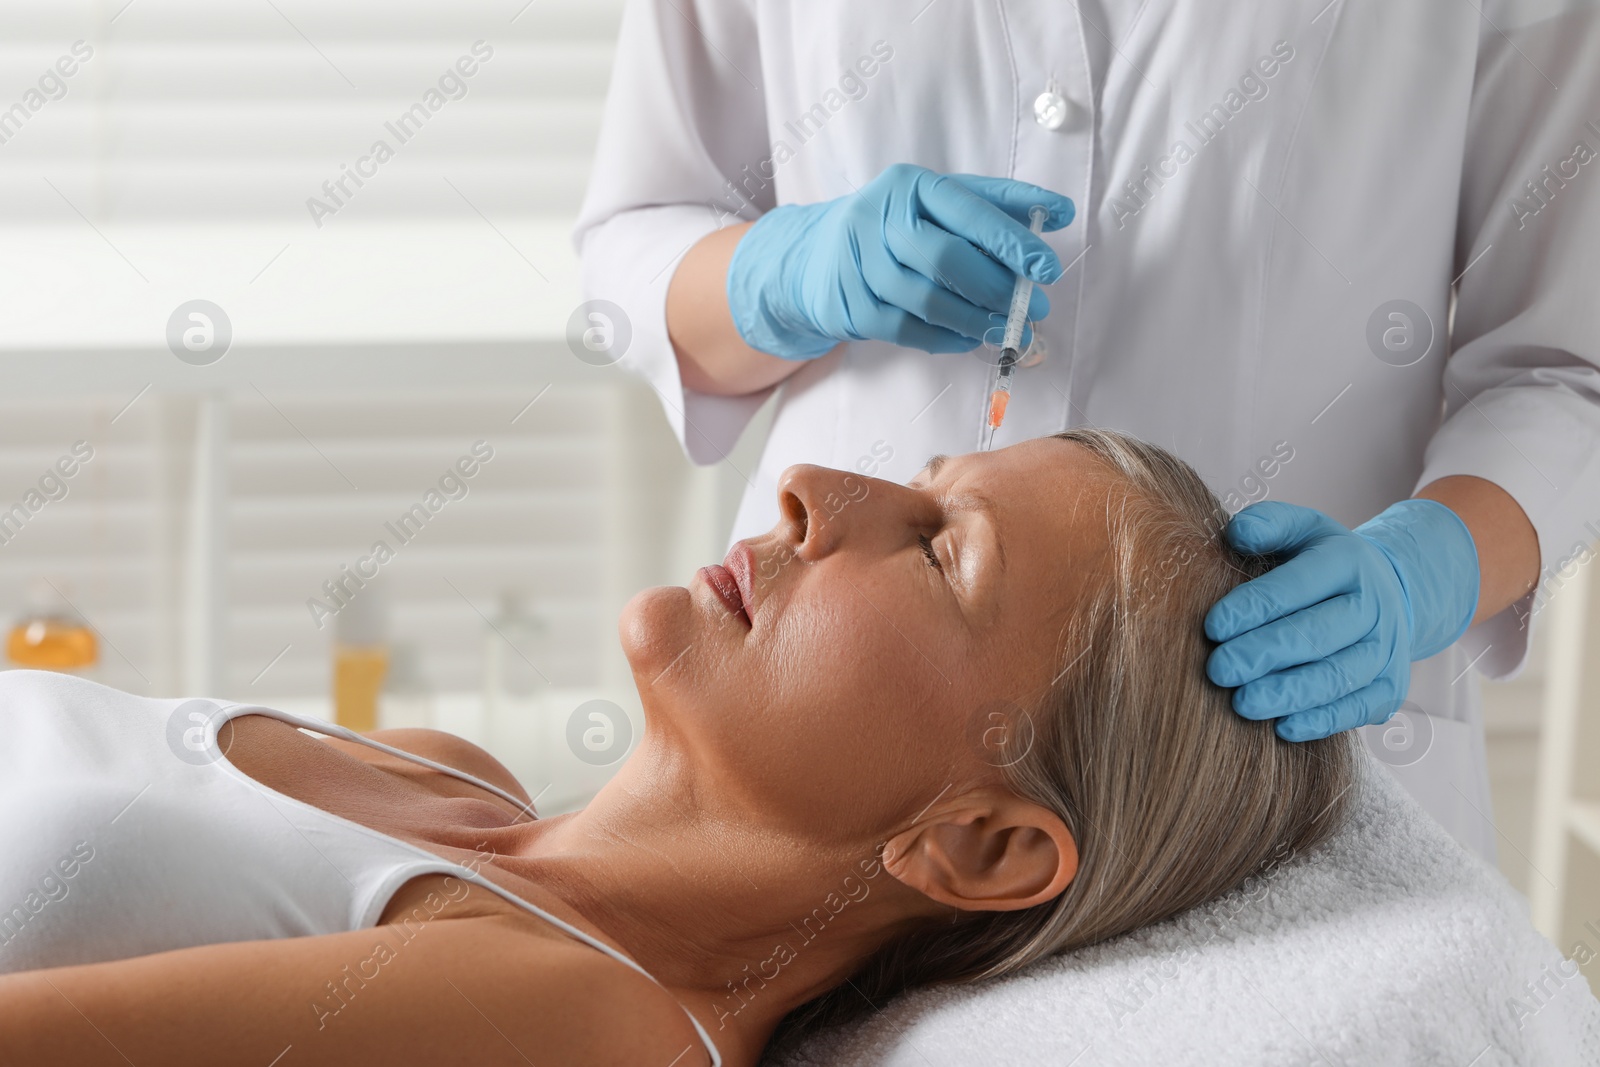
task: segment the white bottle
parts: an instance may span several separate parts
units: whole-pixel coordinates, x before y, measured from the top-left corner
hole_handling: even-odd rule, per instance
[[[421,670],[421,656],[415,645],[408,643],[396,643],[391,647],[388,667],[379,700],[379,728],[384,729],[411,728],[436,728],[433,692]]]
[[[541,694],[548,688],[547,623],[528,608],[519,591],[502,590],[496,610],[485,629],[484,681],[485,739],[487,749],[528,785],[530,778],[542,778],[545,772],[540,750],[543,733]]]

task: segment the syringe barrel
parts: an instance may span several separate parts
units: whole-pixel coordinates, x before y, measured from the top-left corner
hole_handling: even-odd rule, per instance
[[[1026,315],[1034,283],[1025,275],[1019,274],[1016,279],[1002,344],[1003,349],[1020,350],[1026,319]]]
[[[1026,274],[1019,273],[1016,278],[1004,333],[1002,348],[1020,350],[1034,283]],[[1034,205],[1030,211],[1030,231],[1036,235],[1041,233],[1048,216],[1048,210],[1043,205]]]

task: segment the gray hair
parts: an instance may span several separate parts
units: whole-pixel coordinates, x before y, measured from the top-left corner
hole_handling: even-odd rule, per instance
[[[1192,467],[1163,449],[1108,429],[1074,429],[1054,436],[1089,450],[1116,482],[1105,514],[1112,566],[1098,577],[1060,636],[1060,675],[1026,715],[1031,730],[1008,730],[1009,743],[1027,748],[997,762],[1014,792],[1056,812],[1072,832],[1080,852],[1077,875],[1057,899],[1023,911],[968,914],[899,936],[870,958],[848,984],[799,1007],[784,1020],[777,1039],[783,1045],[818,1026],[845,1020],[909,987],[982,980],[1012,972],[1051,954],[1092,944],[1158,922],[1234,889],[1255,874],[1319,844],[1340,825],[1355,768],[1351,734],[1295,744],[1277,738],[1271,722],[1250,722],[1231,710],[1231,692],[1210,682],[1203,667],[1212,645],[1203,632],[1204,613],[1226,591],[1266,571],[1274,560],[1240,555],[1221,536],[1228,515]]]

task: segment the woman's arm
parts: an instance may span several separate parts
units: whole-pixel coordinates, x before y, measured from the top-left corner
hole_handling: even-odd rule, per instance
[[[623,19],[589,188],[573,233],[582,257],[586,297],[607,297],[635,316],[661,299],[659,285],[669,261],[690,245],[667,284],[665,340],[659,336],[660,320],[638,323],[632,360],[670,395],[681,385],[691,392],[715,396],[738,396],[759,392],[786,378],[800,366],[748,347],[733,324],[726,298],[727,268],[736,245],[752,223],[717,228],[733,212],[770,210],[777,201],[772,183],[736,191],[726,178],[772,155],[762,83],[727,57],[757,57],[761,41],[756,4],[721,0],[639,0]],[[680,381],[669,385],[660,375],[673,361]],[[719,437],[713,454],[732,445]]]
[[[676,355],[683,385],[697,392],[722,396],[736,396],[757,392],[784,380],[804,365],[804,361],[783,359],[747,346],[734,324],[727,300],[727,271],[738,242],[753,223],[745,223],[713,231],[690,248],[673,274],[667,294],[666,315],[668,334]]]
[[[173,1067],[243,1063],[255,1067],[348,1067],[419,1063],[525,1064],[531,1063],[667,1064],[689,1047],[678,1065],[707,1063],[698,1039],[680,1007],[655,984],[593,950],[556,934],[531,933],[516,917],[444,918],[421,923],[389,925],[335,935],[203,946],[125,960],[0,976],[0,1062],[85,1067],[161,1064]]]
[[[1435,480],[1414,494],[1419,498],[1431,499],[1452,509],[1468,528],[1477,552],[1480,573],[1479,600],[1471,622],[1475,624],[1493,616],[1520,600],[1538,581],[1541,565],[1539,539],[1525,512],[1507,491],[1487,479],[1466,475],[1454,475]]]

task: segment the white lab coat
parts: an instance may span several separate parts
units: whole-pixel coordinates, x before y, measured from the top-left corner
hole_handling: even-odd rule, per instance
[[[1118,428],[1169,448],[1195,466],[1231,510],[1268,497],[1315,507],[1352,526],[1446,474],[1477,474],[1508,490],[1535,524],[1547,577],[1600,531],[1600,139],[1600,20],[1592,3],[1557,0],[1267,2],[963,0],[631,0],[626,9],[591,185],[575,230],[587,296],[616,302],[631,318],[632,344],[622,363],[651,381],[692,460],[718,462],[767,395],[723,399],[683,390],[663,321],[665,291],[679,257],[703,235],[781,204],[849,196],[894,162],[1028,180],[1073,198],[1077,220],[1046,238],[1070,269],[1051,287],[1045,363],[1021,372],[996,446],[1085,424]],[[776,519],[775,480],[800,460],[908,479],[932,453],[974,449],[987,369],[973,354],[935,355],[869,342],[844,344],[782,385],[769,441],[737,516],[735,538],[768,529]],[[1425,716],[1367,731],[1422,803],[1470,848],[1494,856],[1478,690],[1467,664],[1496,679],[1515,673],[1525,658],[1533,594],[1414,669],[1409,702]],[[1432,320],[1432,347],[1411,341],[1381,305],[1408,300]],[[1054,130],[1035,117],[1035,99],[1053,85],[1069,106]],[[1452,283],[1459,278],[1453,338],[1445,338]]]

